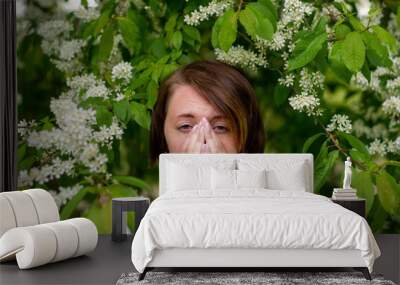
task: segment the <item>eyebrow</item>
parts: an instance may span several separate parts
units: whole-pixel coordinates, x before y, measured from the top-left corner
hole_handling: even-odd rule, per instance
[[[177,118],[182,118],[180,117],[189,118],[194,118],[195,116],[191,113],[183,113],[179,115],[178,114]],[[224,119],[227,117],[223,115],[216,115],[212,117],[211,121],[217,119]]]

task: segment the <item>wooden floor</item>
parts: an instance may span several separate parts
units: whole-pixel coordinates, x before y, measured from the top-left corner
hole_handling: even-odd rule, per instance
[[[17,284],[115,284],[121,274],[125,272],[130,272],[134,271],[130,256],[131,250],[131,238],[126,241],[118,243],[112,242],[110,236],[100,236],[98,245],[95,251],[86,256],[83,256],[26,270],[19,270],[15,261],[0,264],[0,285]],[[400,235],[378,235],[376,238],[383,255],[375,261],[374,272],[383,274],[385,278],[400,284]]]

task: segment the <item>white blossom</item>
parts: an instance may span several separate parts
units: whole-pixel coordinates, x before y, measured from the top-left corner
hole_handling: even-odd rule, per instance
[[[68,61],[72,59],[78,54],[80,53],[82,48],[87,44],[84,40],[78,40],[74,39],[74,40],[67,41],[63,41],[60,47],[60,51],[59,56],[60,59]]]
[[[292,72],[291,74],[287,74],[285,77],[281,78],[278,79],[278,82],[282,85],[288,87],[289,87],[293,86],[294,82],[295,76]]]
[[[19,180],[19,184],[22,186],[32,186],[36,182],[40,184],[46,183],[53,179],[57,179],[64,175],[70,176],[74,174],[74,160],[68,159],[70,160],[62,160],[59,158],[54,158],[50,164],[45,164],[40,167],[33,167],[28,171],[24,171],[20,173]]]
[[[197,10],[194,11],[189,14],[191,15],[185,15],[184,18],[184,22],[189,25],[195,26],[201,24],[199,23],[205,20],[206,20],[212,16],[219,16],[226,10],[232,6],[233,2],[233,0],[223,0],[221,1],[217,0],[213,0],[206,6],[204,6],[200,5]]]
[[[89,88],[85,94],[84,94],[83,98],[86,99],[90,97],[95,97],[108,98],[109,94],[109,91],[107,87],[103,84],[98,84],[100,85],[95,85]]]
[[[352,129],[352,125],[350,120],[348,116],[347,115],[335,114],[336,115],[332,116],[330,123],[327,127],[327,131],[332,132],[337,130],[338,131],[344,132],[347,133],[351,133]]]
[[[384,142],[378,139],[375,139],[368,147],[368,152],[372,155],[373,155],[377,154],[381,156],[385,156],[387,152],[386,146]]]
[[[124,99],[125,99],[125,98],[124,94],[123,94],[119,92],[118,91],[114,100],[116,101],[120,101]]]
[[[99,10],[93,7],[88,7],[87,9],[81,6],[80,7],[79,9],[74,11],[74,15],[78,18],[82,20],[84,22],[88,22],[97,19],[100,15],[100,14]]]
[[[83,74],[85,75],[80,75],[68,78],[66,83],[68,87],[79,92],[81,90],[86,90],[98,84],[99,82],[93,74]]]
[[[307,68],[303,68],[300,72],[300,77],[299,84],[302,90],[302,94],[305,95],[317,95],[318,91],[324,88],[324,84],[325,76],[319,71],[312,72]]]
[[[250,68],[252,70],[256,71],[258,67],[267,67],[267,60],[263,56],[252,51],[246,50],[243,46],[239,45],[237,46],[232,46],[226,53],[224,50],[217,48],[214,51],[217,60],[224,62],[231,65]]]
[[[59,187],[58,193],[57,191],[51,190],[48,191],[53,197],[55,201],[58,208],[59,208],[67,203],[66,202],[74,197],[83,187],[83,186],[79,184],[75,184],[77,185],[66,187]]]
[[[108,160],[106,155],[102,153],[100,153],[99,148],[97,144],[88,144],[82,151],[79,157],[80,162],[81,162],[87,167],[88,167],[91,172],[105,172],[106,170],[105,165]]]
[[[88,109],[79,108],[76,103],[72,101],[72,99],[61,95],[60,98],[51,100],[50,107],[51,111],[54,113],[58,127],[56,127],[50,130],[34,131],[30,135],[27,140],[29,146],[39,148],[50,149],[55,148],[65,154],[78,155],[88,142],[92,135],[91,125],[96,124],[96,112],[90,108]]]
[[[50,40],[43,39],[41,42],[41,47],[44,53],[45,54],[49,56],[57,56],[60,48],[60,40],[56,39]]]
[[[128,82],[132,77],[132,66],[130,63],[126,62],[122,62],[113,67],[112,72],[112,80],[115,81],[119,79],[124,80],[122,81]]]
[[[383,111],[388,115],[395,117],[396,117],[400,116],[400,96],[391,96],[383,102],[382,107]]]
[[[22,119],[22,120],[18,122],[17,127],[17,131],[21,138],[25,138],[28,134],[29,136],[30,131],[37,126],[37,124],[35,120],[32,120],[28,122],[24,119]]]
[[[368,147],[368,151],[371,155],[375,155],[384,156],[390,153],[399,154],[400,150],[400,137],[397,137],[397,139],[393,141],[388,139],[375,139]]]
[[[319,109],[320,102],[319,98],[311,95],[296,95],[298,96],[293,96],[289,98],[289,103],[293,109],[300,112],[304,112],[309,116],[317,116],[321,114],[321,112]]]
[[[400,136],[398,136],[394,142],[397,149],[400,150]]]
[[[67,34],[73,29],[72,25],[69,21],[63,20],[52,20],[40,23],[37,29],[37,33],[45,39],[49,40],[53,40],[57,37],[62,35]]]
[[[280,20],[277,23],[277,29],[274,34],[271,41],[266,40],[256,36],[255,43],[257,49],[264,52],[268,49],[279,51],[287,47],[289,51],[292,51],[294,46],[292,42],[293,37],[299,30],[302,25],[306,19],[315,9],[312,4],[303,2],[299,0],[285,0],[283,3],[283,7]]]
[[[104,125],[100,126],[100,130],[93,133],[93,138],[96,142],[101,144],[102,145],[108,145],[110,148],[110,145],[113,139],[121,139],[122,137],[123,131],[121,127],[119,126],[118,121],[116,117],[113,117],[113,119],[112,124],[108,127]]]
[[[81,62],[76,58],[75,58],[72,60],[59,60],[52,58],[50,60],[56,67],[58,69],[62,72],[66,73],[67,77],[68,76],[79,73],[80,72],[83,70],[83,66]]]

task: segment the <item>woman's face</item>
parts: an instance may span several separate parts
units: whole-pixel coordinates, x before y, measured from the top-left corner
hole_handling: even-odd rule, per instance
[[[230,122],[223,114],[216,109],[193,88],[189,85],[175,85],[170,96],[167,108],[166,118],[164,124],[164,132],[169,152],[171,153],[196,152],[191,150],[194,145],[196,140],[201,140],[205,145],[209,144],[212,148],[204,148],[205,152],[215,152],[238,153],[238,144]],[[201,135],[204,130],[204,136]],[[194,129],[195,125],[199,125]]]

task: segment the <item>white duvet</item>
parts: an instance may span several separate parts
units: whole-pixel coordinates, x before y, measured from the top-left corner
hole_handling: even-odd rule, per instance
[[[257,189],[249,189],[230,192],[207,193],[194,191],[170,192],[159,197],[152,202],[135,235],[132,245],[132,261],[136,269],[141,273],[152,258],[154,250],[174,247],[183,248],[302,248],[332,249],[359,249],[367,267],[371,273],[374,261],[381,254],[368,224],[364,218],[332,202],[326,197],[306,192]]]

